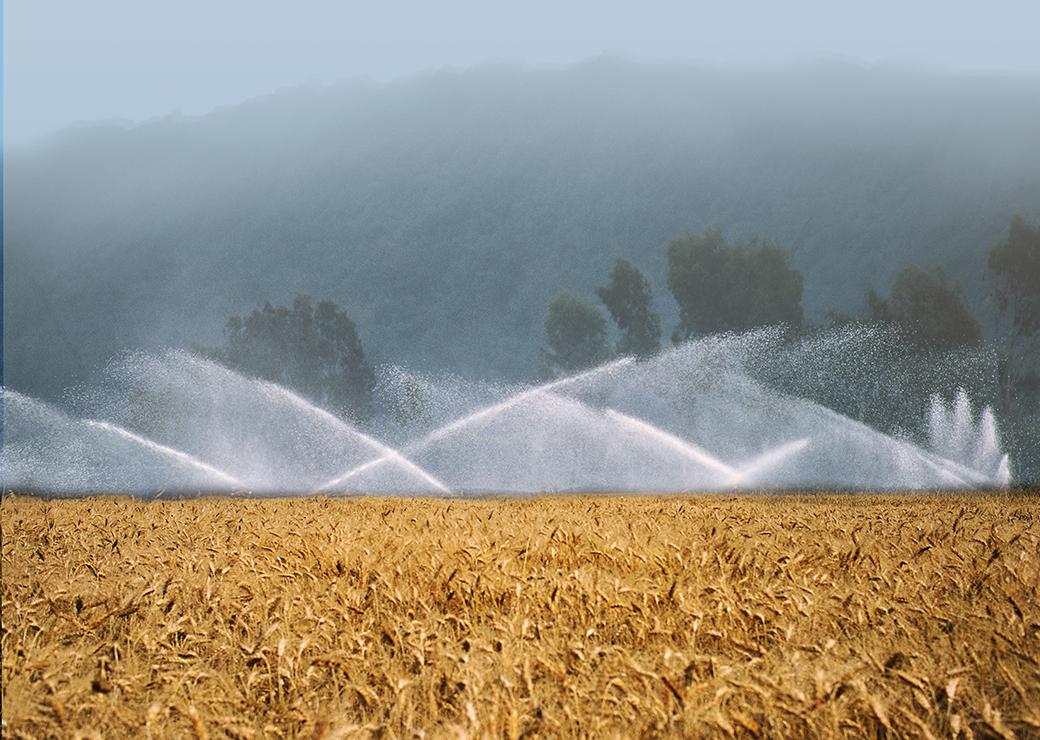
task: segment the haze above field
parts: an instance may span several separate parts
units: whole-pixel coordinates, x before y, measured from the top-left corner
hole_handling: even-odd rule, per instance
[[[101,125],[78,128],[7,156],[5,204],[5,329],[7,385],[52,399],[126,348],[218,343],[227,317],[269,302],[286,303],[299,291],[338,302],[354,320],[372,361],[451,370],[475,377],[533,378],[547,299],[562,287],[590,298],[617,256],[627,257],[648,275],[667,335],[675,323],[675,304],[665,285],[665,244],[683,233],[718,225],[732,238],[757,234],[782,242],[805,277],[805,315],[818,322],[831,310],[859,311],[867,287],[885,292],[893,274],[909,264],[941,264],[963,287],[973,311],[987,315],[986,251],[1005,236],[1011,214],[1040,217],[1040,77],[1009,78],[916,72],[836,62],[728,69],[601,57],[557,70],[501,63],[427,74],[388,84],[358,81],[285,90],[195,119],[163,118],[138,126]]]
[[[70,0],[7,3],[4,8],[4,58],[5,132],[7,145],[27,142],[74,122],[117,118],[137,121],[178,111],[193,116],[249,97],[309,81],[328,83],[360,76],[383,81],[450,66],[465,67],[491,59],[510,59],[533,63],[567,64],[606,52],[651,59],[688,59],[710,63],[768,63],[795,58],[838,56],[871,63],[896,61],[946,70],[1036,74],[1040,69],[1040,52],[1034,38],[1038,10],[1029,0],[1003,0],[987,3],[925,1],[909,4],[888,0],[853,7],[816,0],[798,0],[780,5],[762,0],[692,4],[671,0],[637,3],[579,1],[562,5],[544,0],[495,7],[472,0],[450,0],[432,5],[401,0],[362,7],[326,0],[289,4],[267,0],[229,0],[217,4],[196,0],[161,4],[119,0],[101,0],[87,4]]]

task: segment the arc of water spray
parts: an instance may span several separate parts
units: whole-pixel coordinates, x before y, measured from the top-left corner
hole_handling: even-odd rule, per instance
[[[373,467],[376,461],[383,462],[394,461],[414,474],[442,493],[449,494],[452,492],[446,485],[410,460],[401,452],[350,426],[334,415],[314,405],[292,392],[274,383],[265,382],[262,384],[293,404],[317,416],[327,422],[344,429],[356,436],[376,451],[380,453],[380,457],[361,466],[366,469]],[[318,490],[323,490],[333,485],[328,483],[321,486]],[[356,467],[352,472],[363,472]]]
[[[607,409],[604,413],[607,417],[615,420],[637,431],[650,435],[703,466],[727,476],[728,482],[733,483],[737,482],[743,477],[741,472],[712,455],[702,448],[678,437],[643,420],[622,413],[613,409]]]
[[[811,438],[806,437],[788,442],[771,449],[741,466],[740,471],[743,478],[752,479],[764,471],[778,464],[789,457],[802,451],[810,444]]]
[[[597,375],[612,371],[632,363],[634,359],[630,357],[625,357],[585,372],[547,383],[540,386],[522,391],[502,401],[474,412],[467,416],[449,423],[431,432],[417,442],[415,446],[421,446],[442,438],[459,428],[466,426],[479,420],[502,412],[531,397],[557,390]]]
[[[924,464],[939,474],[940,477],[944,477],[948,480],[952,480],[954,484],[965,488],[970,487],[969,483],[963,478],[944,466],[939,465],[924,455],[918,453],[918,456]]]
[[[501,401],[478,410],[464,417],[455,420],[430,432],[404,448],[405,452],[412,452],[440,439],[457,430],[481,420],[501,413],[531,397],[556,390],[600,374],[610,372],[635,362],[633,357],[625,357],[584,372],[521,391]],[[355,476],[393,459],[391,455],[385,453],[384,456],[367,462],[353,468],[321,485],[319,491],[338,487]]]
[[[888,440],[899,450],[913,455],[941,477],[946,479],[961,487],[971,487],[970,483],[961,475],[953,472],[953,468],[979,482],[989,482],[985,477],[953,461],[935,454],[928,453],[911,443],[882,433],[857,420],[845,416],[825,406],[813,404],[817,410],[848,426],[861,436],[868,435],[879,435]]]
[[[242,481],[207,463],[183,451],[159,443],[137,434],[117,425],[104,421],[89,419],[82,421],[85,425],[107,431],[148,449],[173,458],[182,463],[220,479],[238,489],[246,490],[250,487]]]
[[[681,438],[640,419],[626,415],[613,409],[606,409],[605,415],[638,430],[654,436],[698,463],[727,476],[725,485],[732,486],[747,481],[756,475],[806,448],[811,441],[808,437],[785,443],[769,450],[738,468],[728,465],[702,448]]]
[[[915,445],[899,440],[899,443],[916,454],[925,465],[957,485],[966,488],[982,485],[989,486],[1001,482],[999,469],[995,476],[988,475],[971,467],[955,461],[947,457],[921,449]]]

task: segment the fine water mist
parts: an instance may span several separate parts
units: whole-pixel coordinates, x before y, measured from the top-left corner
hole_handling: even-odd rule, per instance
[[[507,386],[384,368],[382,390],[391,411],[362,425],[344,420],[280,385],[243,376],[209,360],[182,351],[127,355],[110,364],[103,383],[68,395],[70,410],[60,410],[9,389],[4,391],[5,437],[3,453],[5,489],[28,489],[63,494],[106,491],[146,494],[160,490],[272,494],[357,493],[448,495],[566,491],[682,492],[829,489],[858,490],[993,488],[1011,483],[1011,462],[1001,448],[996,419],[988,407],[977,410],[963,389],[946,401],[946,380],[926,408],[905,410],[918,421],[916,433],[886,434],[819,401],[856,395],[844,369],[858,348],[877,346],[878,336],[858,330],[834,330],[822,338],[793,342],[781,329],[765,329],[738,335],[718,335],[684,343],[647,359],[621,358],[580,373],[534,386]],[[965,359],[952,359],[942,377],[965,368]]]

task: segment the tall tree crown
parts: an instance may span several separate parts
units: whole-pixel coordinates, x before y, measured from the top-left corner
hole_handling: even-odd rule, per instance
[[[236,370],[290,387],[348,417],[363,419],[371,414],[375,375],[365,356],[355,324],[332,300],[322,300],[314,307],[310,296],[300,295],[295,298],[292,307],[265,305],[243,317],[236,315],[229,319],[225,328],[225,345],[209,353]]]
[[[570,373],[596,365],[608,359],[611,353],[608,345],[605,320],[602,314],[588,301],[561,290],[549,300],[548,313],[544,323],[547,347],[541,351],[545,374]]]
[[[609,285],[597,288],[597,294],[622,332],[615,351],[623,355],[649,356],[660,350],[661,319],[652,309],[650,284],[639,270],[626,260],[618,258],[612,268]]]
[[[941,267],[927,271],[917,266],[909,266],[900,271],[893,280],[890,296],[887,302],[871,290],[867,296],[868,309],[874,319],[894,323],[906,332],[907,336],[918,344],[931,348],[940,349],[979,344],[981,337],[981,326],[968,309],[957,286],[949,284]]]
[[[672,338],[677,341],[695,336],[725,331],[741,331],[764,325],[782,323],[799,326],[803,318],[801,303],[803,280],[801,273],[788,265],[788,254],[779,244],[754,238],[748,241],[728,242],[717,229],[710,229],[701,236],[690,234],[668,244],[668,286],[680,307],[680,322]]]

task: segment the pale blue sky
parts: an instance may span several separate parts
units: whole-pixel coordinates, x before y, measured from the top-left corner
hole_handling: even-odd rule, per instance
[[[491,59],[560,64],[611,51],[640,58],[688,59],[708,63],[755,62],[838,55],[871,63],[896,61],[941,69],[1040,74],[1040,0],[969,2],[930,0],[881,0],[853,3],[825,0],[681,2],[537,1],[510,4],[472,0],[339,2],[327,0],[5,0],[4,5],[4,118],[7,143],[23,142],[76,121],[121,118],[137,120],[173,112],[197,114],[284,86],[362,76],[384,80],[445,66],[461,67]]]

